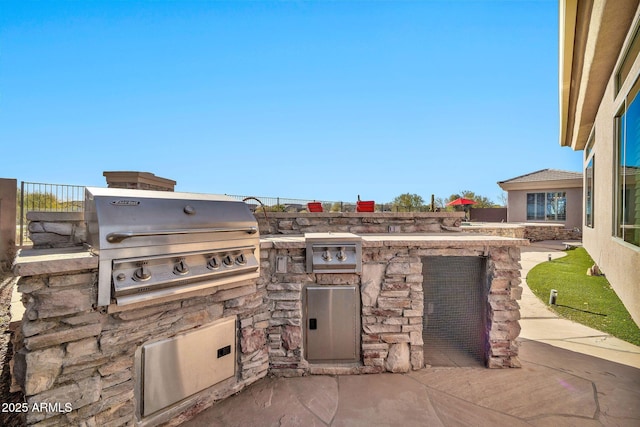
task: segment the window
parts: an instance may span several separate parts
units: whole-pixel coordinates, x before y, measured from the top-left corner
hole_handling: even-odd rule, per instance
[[[584,204],[585,208],[585,225],[588,227],[593,228],[594,226],[593,209],[594,205],[594,156],[591,156],[586,166],[585,171],[584,177],[585,181],[584,185],[585,191],[585,200]]]
[[[566,192],[555,192],[553,193],[547,193],[547,212],[546,219],[550,221],[562,221],[566,220]]]
[[[640,27],[637,27],[634,34],[631,42],[624,55],[624,58],[620,66],[616,75],[616,95],[618,94],[627,77],[629,76],[631,69],[640,50]]]
[[[539,193],[527,193],[527,220],[542,221],[562,221],[566,220],[566,192],[553,192],[547,193],[541,192]]]
[[[617,130],[617,159],[616,188],[616,224],[615,235],[623,240],[636,246],[640,246],[640,101],[637,96],[640,85],[639,79],[625,99],[624,111],[616,118]]]
[[[594,161],[595,156],[593,152],[593,147],[595,139],[595,130],[593,130],[586,145],[585,152],[585,160],[586,164],[584,170],[584,216],[585,214],[584,222],[585,226],[592,228],[594,227],[594,180]]]
[[[527,220],[545,220],[545,209],[544,207],[545,193],[527,193]]]

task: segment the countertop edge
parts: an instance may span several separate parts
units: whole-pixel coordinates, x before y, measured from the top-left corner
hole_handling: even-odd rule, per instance
[[[452,234],[438,233],[421,235],[411,234],[393,234],[371,235],[361,235],[363,248],[384,247],[382,246],[397,247],[443,248],[465,247],[476,246],[528,246],[530,243],[528,239],[483,235],[475,233],[460,233]],[[306,247],[306,242],[303,236],[296,236],[288,235],[282,236],[272,235],[261,238],[260,245],[261,249],[274,249],[302,248]]]
[[[82,270],[93,269],[98,268],[98,257],[93,255],[83,247],[74,247],[72,248],[36,249],[22,249],[18,251],[12,270],[15,276],[31,276],[54,273],[65,273]]]

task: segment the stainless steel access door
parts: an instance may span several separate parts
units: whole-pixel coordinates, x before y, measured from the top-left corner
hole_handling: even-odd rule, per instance
[[[305,339],[306,359],[310,362],[355,362],[360,360],[360,307],[359,290],[357,286],[306,286],[305,298],[306,316]]]
[[[235,375],[236,317],[232,316],[218,320],[207,326],[163,340],[143,345],[142,350],[141,383],[142,401],[142,415],[147,416]]]

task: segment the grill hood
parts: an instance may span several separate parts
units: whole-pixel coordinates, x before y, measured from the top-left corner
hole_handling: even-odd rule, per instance
[[[256,220],[246,204],[223,195],[215,195],[158,191],[117,189],[87,187],[85,202],[85,219],[87,227],[87,242],[96,253],[102,250],[131,248],[184,243],[206,242],[220,239],[219,233],[225,233],[224,239],[245,238],[247,234],[255,234],[258,230]]]
[[[124,305],[147,300],[194,291],[259,277],[259,235],[257,221],[245,203],[223,195],[87,187],[85,195],[85,219],[87,230],[87,243],[93,253],[99,256],[98,306],[113,304]]]

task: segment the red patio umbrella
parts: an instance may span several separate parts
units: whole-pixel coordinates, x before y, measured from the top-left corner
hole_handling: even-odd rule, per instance
[[[476,204],[476,202],[470,199],[462,198],[458,198],[454,200],[448,203],[447,202],[447,206],[462,206]]]

